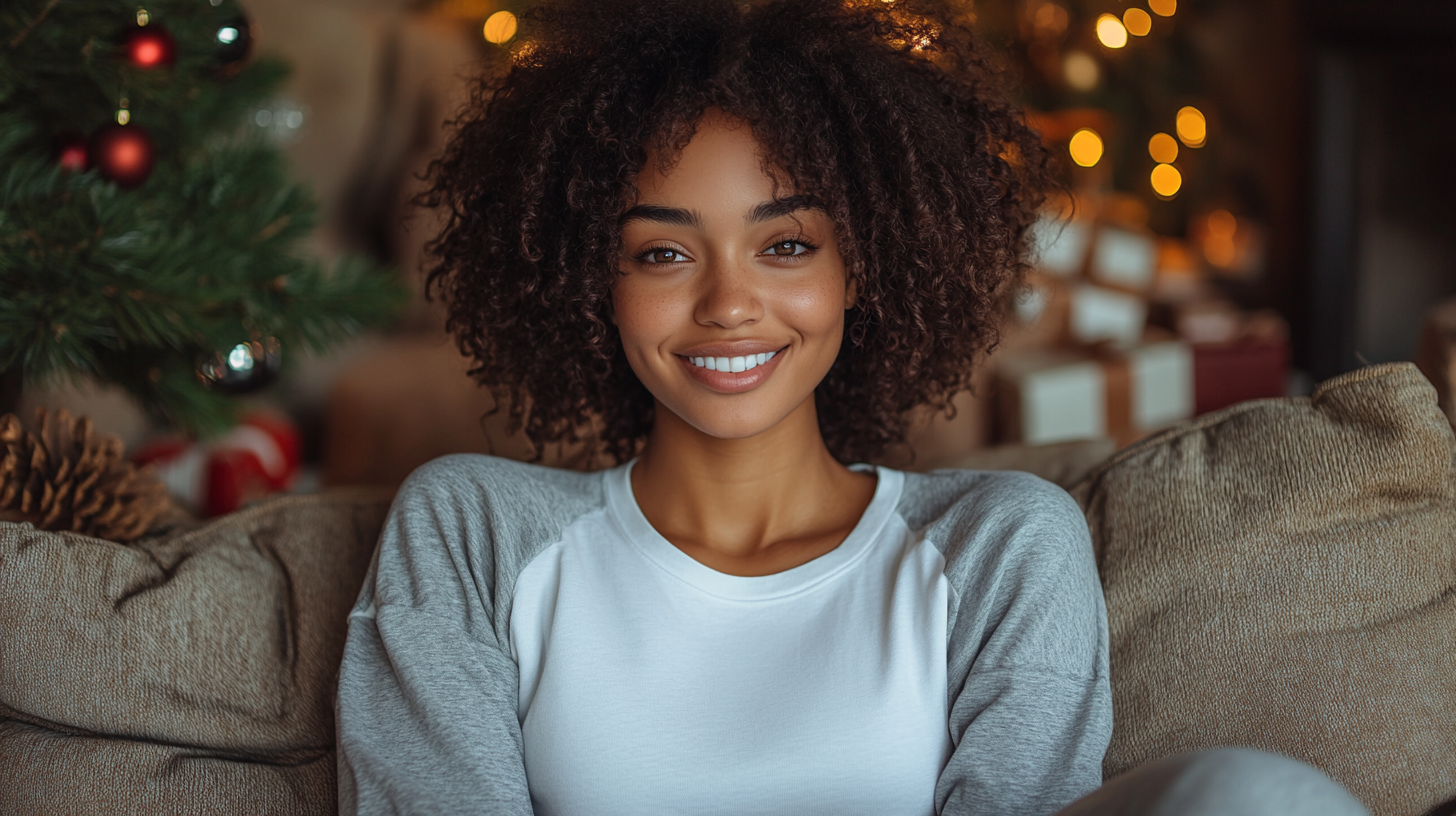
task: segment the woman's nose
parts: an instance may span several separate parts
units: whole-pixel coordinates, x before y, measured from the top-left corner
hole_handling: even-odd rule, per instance
[[[729,329],[756,322],[763,316],[763,305],[759,294],[754,287],[751,273],[732,259],[713,258],[702,276],[702,285],[698,293],[695,317],[700,324],[710,324]]]

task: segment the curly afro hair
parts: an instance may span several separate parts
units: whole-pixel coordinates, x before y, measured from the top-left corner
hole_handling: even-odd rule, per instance
[[[1009,96],[960,9],[933,0],[555,0],[526,12],[509,67],[478,80],[444,155],[432,164],[422,204],[443,209],[447,225],[432,244],[426,294],[448,300],[448,327],[473,363],[470,374],[510,408],[510,429],[524,430],[540,457],[546,443],[587,441],[618,463],[638,453],[654,420],[654,400],[628,365],[610,315],[610,290],[620,268],[618,218],[635,196],[633,180],[650,150],[670,158],[685,145],[705,110],[716,107],[750,125],[770,165],[785,172],[799,195],[808,195],[832,217],[847,272],[859,285],[859,301],[847,314],[841,354],[814,393],[821,431],[829,452],[842,462],[872,461],[905,440],[913,408],[951,411],[950,398],[970,386],[973,367],[998,342],[1009,296],[1024,284],[1026,234],[1053,176],[1048,153]]]

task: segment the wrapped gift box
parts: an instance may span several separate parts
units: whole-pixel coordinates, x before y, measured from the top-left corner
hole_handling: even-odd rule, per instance
[[[1287,396],[1290,350],[1286,339],[1279,336],[1261,336],[1251,335],[1220,343],[1201,343],[1192,345],[1195,389],[1194,406],[1195,414],[1199,415],[1251,399]]]
[[[1120,347],[1132,347],[1142,337],[1147,323],[1148,303],[1143,297],[1123,291],[1086,283],[1074,283],[1069,288],[1068,322],[1066,335],[1072,342],[1082,344],[1095,344],[1109,341]]]
[[[1160,428],[1194,415],[1193,353],[1182,340],[1154,334],[1129,349],[1108,346],[1097,350],[1029,349],[995,357],[998,379],[998,412],[1001,434],[1008,441],[1037,444],[1106,436],[1124,444]]]
[[[1153,285],[1159,261],[1159,250],[1155,238],[1149,234],[1122,227],[1104,226],[1097,231],[1088,270],[1092,279],[1103,284],[1138,292],[1145,292]]]
[[[1079,281],[1066,281],[1041,274],[1032,274],[1026,292],[1016,301],[1014,310],[1019,325],[1045,345],[1084,346],[1109,342],[1120,347],[1131,347],[1141,340],[1148,322],[1149,303],[1138,295]]]
[[[1081,274],[1086,264],[1088,250],[1092,241],[1093,226],[1090,221],[1083,219],[1067,219],[1054,212],[1046,212],[1032,227],[1031,242],[1032,248],[1031,259],[1034,267],[1045,274],[1057,277],[1070,278]]]

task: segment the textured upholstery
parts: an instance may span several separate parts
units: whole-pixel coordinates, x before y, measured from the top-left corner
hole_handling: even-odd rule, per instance
[[[1377,814],[1419,814],[1456,793],[1456,475],[1453,471],[1453,435],[1429,382],[1408,362],[1364,368],[1323,383],[1310,397],[1247,402],[1170,429],[1116,454],[1072,490],[1087,512],[1106,592],[1111,630],[1115,730],[1103,770],[1110,777],[1158,757],[1194,748],[1241,745],[1275,751],[1312,763],[1343,783]]]
[[[274,500],[182,534],[125,546],[77,535],[38,532],[28,525],[0,524],[0,810],[7,814],[172,813],[327,814],[335,812],[332,699],[346,622],[388,508],[389,492],[355,491]]]

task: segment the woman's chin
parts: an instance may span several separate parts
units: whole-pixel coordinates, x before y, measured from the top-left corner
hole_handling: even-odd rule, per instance
[[[793,407],[785,410],[763,405],[719,406],[690,405],[681,410],[666,408],[678,422],[671,422],[681,430],[689,429],[697,434],[717,440],[730,441],[740,441],[769,436],[794,412]],[[664,406],[659,399],[659,419],[657,424],[661,427]]]

